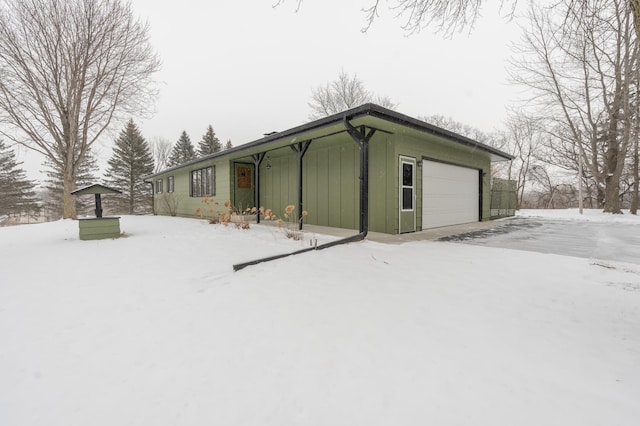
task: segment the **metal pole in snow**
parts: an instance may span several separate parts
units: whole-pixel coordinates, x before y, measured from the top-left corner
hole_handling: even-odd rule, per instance
[[[582,157],[583,156],[579,155],[579,206],[579,214],[583,214],[583,170]]]

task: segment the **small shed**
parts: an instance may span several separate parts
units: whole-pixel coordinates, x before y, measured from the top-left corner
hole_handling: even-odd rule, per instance
[[[74,196],[95,194],[95,218],[83,218],[79,219],[79,234],[80,240],[92,240],[112,238],[116,238],[120,236],[120,230],[119,217],[102,217],[103,212],[101,194],[121,194],[122,192],[116,189],[99,184],[93,184],[88,186],[77,189],[71,192]]]

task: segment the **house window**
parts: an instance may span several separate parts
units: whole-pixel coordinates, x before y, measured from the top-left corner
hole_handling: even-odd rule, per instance
[[[215,195],[215,166],[211,166],[203,169],[195,170],[190,172],[190,195],[193,197],[202,197]]]
[[[404,160],[401,164],[402,170],[401,200],[402,210],[409,211],[414,209],[414,164],[410,162],[404,162]]]
[[[162,179],[158,179],[157,181],[156,179],[156,193],[162,193],[163,191],[163,181]]]
[[[174,176],[169,176],[167,179],[167,192],[171,193],[174,192]]]

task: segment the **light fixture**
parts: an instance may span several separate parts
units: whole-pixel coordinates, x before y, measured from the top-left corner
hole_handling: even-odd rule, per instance
[[[267,160],[266,167],[265,165],[266,170],[270,170],[272,166],[271,166],[270,162],[270,158],[271,157],[267,156]]]

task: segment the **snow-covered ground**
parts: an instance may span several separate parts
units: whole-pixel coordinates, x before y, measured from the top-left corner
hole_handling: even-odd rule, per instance
[[[123,239],[79,242],[74,221],[0,228],[0,426],[223,425],[638,425],[640,408],[640,265],[433,241],[388,245],[366,241],[282,259],[233,272],[232,264],[305,247],[309,242],[293,242],[273,227],[255,226],[245,232],[188,218],[122,217]],[[582,220],[569,211],[567,220]]]

